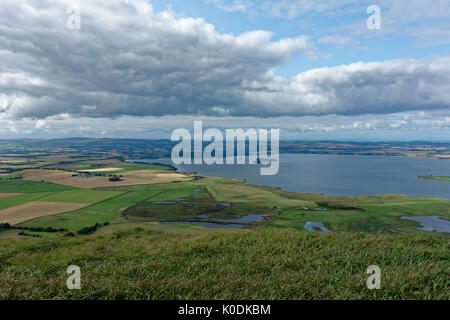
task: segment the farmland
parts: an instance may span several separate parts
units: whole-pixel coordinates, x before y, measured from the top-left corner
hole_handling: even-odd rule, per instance
[[[428,216],[437,215],[450,218],[450,201],[442,199],[388,195],[350,197],[337,197],[322,195],[292,193],[275,188],[249,185],[241,181],[218,178],[197,178],[189,181],[141,185],[104,187],[92,189],[79,189],[65,190],[53,193],[31,193],[1,199],[0,203],[5,208],[35,200],[50,202],[88,203],[89,206],[76,210],[72,210],[56,215],[49,215],[21,223],[20,226],[28,228],[40,228],[51,227],[56,229],[63,228],[74,232],[98,223],[121,224],[127,223],[176,221],[187,222],[194,220],[208,222],[207,218],[197,218],[203,213],[214,219],[229,219],[238,218],[251,214],[265,215],[264,222],[247,224],[249,229],[294,229],[302,231],[306,222],[311,221],[321,222],[325,227],[334,232],[368,232],[392,234],[414,233],[431,234],[417,228],[418,222],[402,220],[400,216]],[[222,203],[229,204],[223,207]]]
[[[444,199],[387,195],[344,197],[288,192],[277,188],[251,185],[239,180],[178,174],[167,167],[125,163],[104,159],[83,162],[82,167],[75,165],[18,171],[13,178],[0,179],[0,223],[8,222],[13,228],[0,227],[0,298],[64,299],[69,298],[94,299],[101,298],[124,299],[353,299],[361,298],[380,299],[440,299],[448,297],[449,234],[419,230],[419,222],[399,219],[403,216],[440,216],[450,220],[450,201]],[[122,184],[118,181],[96,186],[80,186],[59,184],[90,168],[95,176],[83,179],[105,179],[114,174],[140,179],[142,183]],[[376,262],[384,269],[383,290],[374,292],[365,287],[365,268]],[[70,264],[79,265],[83,271],[83,290],[74,292],[64,289],[65,269]],[[329,230],[329,234],[304,231],[307,221],[320,222]],[[242,229],[204,228],[201,224],[240,225]],[[255,221],[241,220],[250,215],[260,215],[262,219]],[[63,174],[66,178],[58,181],[48,177]],[[26,285],[19,280],[26,274],[29,281]]]
[[[1,193],[0,195],[0,199],[5,198],[14,197],[12,196],[22,195],[19,193]]]
[[[15,225],[28,220],[44,216],[50,215],[54,215],[62,212],[79,209],[88,205],[88,204],[79,203],[55,202],[32,201],[6,209],[0,211],[0,223],[8,223],[11,225]]]
[[[110,181],[105,171],[101,174],[92,176],[80,174],[75,174],[71,172],[60,170],[35,169],[33,170],[26,170],[22,172],[25,179],[38,182],[41,181],[73,187],[80,188],[95,188],[121,185],[120,186],[168,182],[188,180],[190,178],[180,174],[157,170],[151,170],[127,171],[120,174],[120,181],[114,182]]]
[[[24,193],[47,192],[52,192],[68,190],[74,189],[73,188],[66,186],[43,182],[32,181],[21,179],[19,180],[15,179],[13,180],[0,180],[0,193]]]

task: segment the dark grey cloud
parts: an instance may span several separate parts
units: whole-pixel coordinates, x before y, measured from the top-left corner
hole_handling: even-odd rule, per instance
[[[285,63],[294,51],[310,55],[315,52],[305,36],[277,41],[271,41],[271,33],[264,31],[253,31],[237,36],[217,32],[212,25],[201,19],[187,18],[168,11],[156,13],[146,1],[132,0],[101,0],[79,1],[81,10],[81,30],[70,30],[65,26],[69,16],[66,11],[72,1],[66,0],[1,0],[0,8],[0,117],[16,119],[29,117],[40,118],[61,114],[88,117],[118,117],[123,115],[144,116],[185,115],[254,116],[265,117],[334,114],[391,113],[401,111],[449,108],[450,64],[449,59],[429,60],[397,60],[374,63],[359,63],[340,67],[316,69],[302,73],[289,80],[274,76],[271,70],[278,65]]]

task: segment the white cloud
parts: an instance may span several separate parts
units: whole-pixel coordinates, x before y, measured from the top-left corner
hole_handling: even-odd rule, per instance
[[[450,107],[450,58],[434,60],[421,60],[405,59],[366,63],[361,62],[329,68],[313,69],[299,74],[290,81],[268,76],[265,83],[253,83],[253,87],[264,87],[268,90],[246,92],[246,97],[251,105],[260,105],[265,114],[273,115],[282,114],[289,115],[322,114],[366,114],[389,113],[412,110],[441,109]]]
[[[0,19],[8,24],[0,26],[0,89],[2,93],[0,100],[0,112],[14,118],[29,117],[44,118],[48,116],[63,113],[74,115],[99,116],[184,114],[213,114],[218,106],[222,109],[238,109],[244,107],[242,81],[259,79],[269,69],[288,61],[293,52],[309,53],[312,49],[306,37],[302,36],[272,41],[272,33],[265,31],[252,31],[237,36],[216,32],[214,26],[201,19],[181,17],[171,11],[156,13],[148,2],[141,0],[131,0],[127,3],[120,0],[81,1],[82,22],[80,31],[66,29],[67,8],[71,0],[62,0],[57,3],[51,0],[28,0],[26,5],[14,0],[5,0],[0,3]]]
[[[440,126],[445,127],[450,127],[450,117],[445,117],[445,119],[440,121],[439,124]]]
[[[0,4],[0,19],[6,23],[0,26],[0,117],[43,119],[50,116],[73,117],[99,117],[184,115],[273,117],[336,114],[386,114],[412,110],[428,111],[450,107],[450,58],[428,60],[391,60],[382,62],[358,63],[330,68],[313,69],[299,74],[290,80],[273,75],[273,68],[288,61],[293,52],[311,54],[315,51],[305,36],[274,41],[270,32],[258,30],[236,36],[217,32],[213,26],[202,19],[182,17],[169,10],[156,13],[148,2],[139,0],[111,0],[81,1],[82,19],[81,30],[67,30],[66,25],[68,0],[56,3],[52,0],[28,0],[25,5],[15,0],[3,0]],[[303,10],[328,11],[327,5],[321,7],[311,0]],[[339,38],[327,38],[321,41],[339,40]]]
[[[431,111],[428,119],[421,118],[419,112],[405,112],[386,115],[361,115],[353,116],[335,115],[292,117],[274,117],[270,118],[217,116],[202,117],[204,128],[216,128],[223,130],[230,128],[281,128],[281,139],[354,139],[358,137],[365,140],[379,139],[389,140],[395,137],[400,137],[404,140],[421,140],[431,138],[437,140],[445,140],[450,134],[450,110]],[[112,119],[108,118],[91,118],[87,117],[73,118],[54,116],[46,119],[46,124],[52,130],[35,130],[36,121],[31,119],[25,119],[8,122],[0,119],[0,135],[3,139],[20,137],[37,138],[49,137],[56,138],[79,136],[97,137],[101,136],[127,138],[127,137],[156,139],[160,138],[168,139],[175,128],[185,128],[192,130],[193,122],[199,118],[190,114],[182,117],[174,116],[152,117],[153,116],[137,117],[123,116]],[[11,131],[9,127],[14,127],[15,132]],[[408,121],[404,120],[405,116],[409,116]]]
[[[15,125],[14,126],[14,122],[10,121],[8,124],[8,128],[10,132],[17,133],[18,131]]]
[[[444,0],[411,0],[407,1],[391,0],[342,0],[337,1],[323,0],[271,0],[263,1],[243,0],[239,2],[245,6],[248,13],[254,15],[264,15],[280,19],[307,19],[313,16],[317,19],[342,18],[344,25],[339,25],[337,29],[341,29],[345,37],[351,35],[359,35],[369,31],[365,27],[365,21],[368,16],[365,11],[369,5],[377,5],[381,8],[382,28],[378,33],[391,35],[410,36],[417,40],[417,44],[423,46],[446,44],[450,43],[450,1]],[[217,7],[229,5],[232,0],[210,0],[206,2],[214,2]]]
[[[40,119],[38,120],[37,121],[35,127],[36,129],[40,129],[45,127],[46,125],[46,124],[45,120]]]

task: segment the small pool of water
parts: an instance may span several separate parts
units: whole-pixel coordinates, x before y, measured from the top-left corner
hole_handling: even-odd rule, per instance
[[[243,216],[239,218],[222,219],[218,218],[214,218],[210,217],[206,214],[202,214],[197,217],[199,218],[207,219],[209,220],[223,222],[244,223],[251,223],[263,221],[267,214],[259,215],[255,214],[251,214]]]
[[[231,203],[218,203],[219,206],[228,207],[232,206],[231,205]]]
[[[176,201],[162,201],[152,202],[152,204],[165,205],[170,205],[179,204],[181,203],[187,205],[191,205],[196,203],[183,201],[186,199],[176,199]]]
[[[163,224],[193,224],[202,226],[208,228],[230,228],[241,229],[245,227],[245,225],[239,224],[222,224],[210,222],[206,222],[188,221],[174,221],[172,222],[160,222]]]
[[[422,225],[421,226],[417,228],[424,231],[434,231],[441,232],[450,233],[450,221],[442,219],[438,216],[415,216],[417,217],[408,216],[410,217],[404,216],[399,219],[410,220],[415,221],[420,223]]]
[[[325,233],[329,233],[330,231],[320,222],[306,222],[304,226],[304,228],[308,231],[315,232],[315,228],[319,229]]]

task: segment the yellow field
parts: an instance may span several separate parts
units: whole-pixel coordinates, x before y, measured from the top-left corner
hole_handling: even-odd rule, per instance
[[[85,172],[89,173],[102,172],[117,171],[122,169],[120,168],[109,167],[109,168],[94,169],[88,170],[80,170],[77,172]]]
[[[44,216],[52,215],[62,213],[64,212],[77,210],[90,205],[89,204],[75,203],[43,202],[28,202],[24,204],[5,209],[0,211],[0,223],[9,223],[10,225],[14,225],[28,220]]]
[[[19,195],[22,195],[22,193],[0,193],[0,199],[11,197]]]
[[[224,202],[232,200],[234,202],[246,201],[260,202],[270,206],[274,205],[297,206],[305,206],[309,208],[318,207],[314,202],[287,198],[281,196],[273,192],[249,185],[238,183],[217,183],[215,184],[211,184],[206,186],[209,191],[217,201],[222,201]],[[208,178],[210,182],[212,180]]]
[[[73,173],[60,170],[52,170],[39,169],[35,170],[25,170],[21,172],[26,180],[41,181],[75,187],[82,188],[92,188],[117,186],[140,185],[147,184],[164,183],[180,181],[187,181],[191,179],[189,176],[182,174],[164,171],[154,170],[145,170],[133,171],[121,173],[121,181],[111,182],[106,176],[80,177],[73,177]]]

